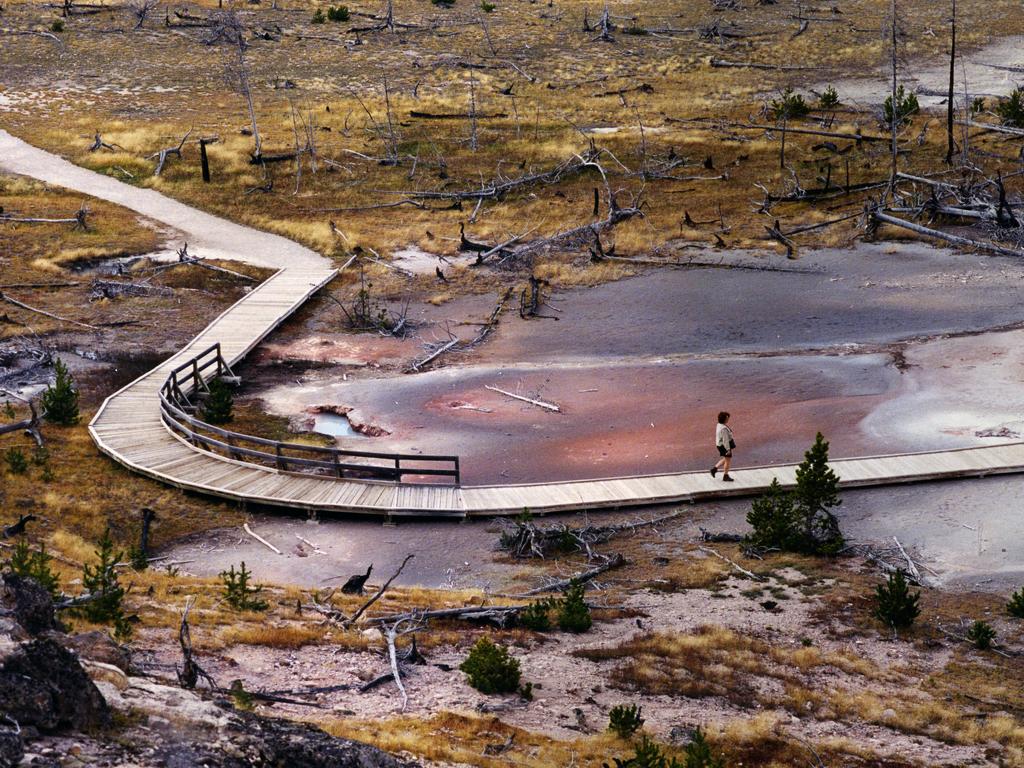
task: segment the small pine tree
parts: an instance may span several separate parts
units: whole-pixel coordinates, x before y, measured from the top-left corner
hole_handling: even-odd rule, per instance
[[[55,600],[61,593],[58,577],[54,574],[50,567],[52,559],[45,551],[45,545],[41,545],[39,550],[33,551],[25,538],[21,538],[15,546],[7,563],[7,569],[12,573],[19,576],[32,578],[39,582],[50,594]]]
[[[876,587],[875,604],[873,615],[885,624],[894,630],[905,629],[912,625],[920,613],[918,603],[920,596],[920,591],[911,593],[903,570],[898,570],[894,573],[889,575],[887,582]]]
[[[75,424],[79,422],[79,394],[74,384],[73,379],[63,361],[58,359],[55,364],[55,381],[42,393],[41,400],[45,418],[52,423],[67,426]]]
[[[1004,125],[1015,127],[1024,127],[1024,89],[1016,88],[1007,99],[996,104],[995,109],[996,114],[1000,117]]]
[[[222,424],[229,423],[233,417],[233,397],[231,387],[219,378],[214,378],[209,381],[207,386],[209,391],[202,408],[202,416],[204,421],[210,424]]]
[[[322,9],[318,8],[315,11],[311,21],[312,24],[324,24],[326,21],[326,17]]]
[[[592,619],[589,608],[584,599],[584,585],[574,579],[567,589],[559,606],[558,623],[561,630],[576,633],[581,633],[590,629],[592,625]]]
[[[347,6],[342,5],[337,7],[333,6],[329,6],[327,13],[327,19],[333,22],[345,22],[350,20],[350,12]]]
[[[910,121],[911,116],[918,113],[920,108],[917,96],[912,92],[907,94],[902,84],[897,88],[896,97],[896,121],[899,125]],[[884,117],[886,125],[890,125],[894,122],[893,105],[893,98],[891,93],[886,99],[884,105]]]
[[[243,560],[237,572],[232,564],[228,570],[219,574],[224,586],[224,599],[234,609],[240,611],[265,611],[270,605],[257,595],[263,590],[262,586],[253,586],[249,584],[252,574],[247,569]]]
[[[612,731],[623,739],[628,739],[641,729],[645,721],[642,715],[642,708],[634,703],[633,705],[616,705],[609,711],[609,723],[608,730]]]
[[[833,109],[841,104],[837,90],[832,85],[828,85],[819,98],[819,106],[823,109]]]
[[[517,619],[521,627],[537,632],[546,632],[550,631],[552,626],[550,616],[550,612],[553,606],[552,601],[547,599],[535,601],[526,608],[519,612]]]
[[[778,99],[772,100],[770,108],[773,119],[778,120],[800,118],[805,116],[809,113],[810,108],[802,95],[794,92],[792,88],[787,87],[782,93]]]
[[[1007,604],[1007,611],[1009,615],[1018,618],[1024,618],[1024,586],[1012,594]]]
[[[115,637],[126,641],[131,634],[131,625],[124,611],[124,598],[127,591],[120,585],[116,565],[123,560],[124,552],[116,551],[108,528],[101,539],[95,554],[98,560],[97,565],[84,564],[83,569],[82,584],[84,591],[93,598],[74,610],[75,614],[91,622],[111,624],[114,628]]]
[[[838,494],[838,475],[828,466],[829,444],[819,431],[812,446],[805,454],[805,458],[796,471],[796,487],[793,493],[794,511],[798,526],[795,550],[809,554],[834,554],[844,546],[844,540],[839,528],[838,521],[830,510],[842,504]]]
[[[20,448],[14,446],[7,449],[4,455],[4,459],[8,472],[18,475],[25,474],[28,469],[28,461],[26,455]]]
[[[470,685],[484,694],[505,693],[515,692],[519,687],[521,673],[519,661],[510,655],[506,648],[492,642],[488,637],[482,637],[476,643],[460,666],[460,670],[466,673]]]
[[[978,650],[987,650],[991,647],[996,635],[995,629],[989,624],[982,620],[976,620],[967,631],[967,638]]]
[[[697,727],[690,742],[686,747],[684,753],[685,757],[684,768],[725,768],[724,758],[714,756],[704,733],[701,728]]]
[[[777,479],[773,479],[765,494],[753,501],[747,519],[753,530],[745,539],[750,545],[764,548],[786,550],[792,546],[792,539],[795,526],[793,495],[783,490]]]

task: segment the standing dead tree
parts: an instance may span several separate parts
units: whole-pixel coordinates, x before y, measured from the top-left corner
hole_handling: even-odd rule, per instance
[[[195,599],[189,596],[186,600],[179,627],[179,633],[178,638],[183,657],[183,665],[180,671],[176,665],[175,670],[181,687],[190,690],[195,688],[200,679],[205,681],[211,690],[220,690],[214,680],[194,659],[188,616]]]
[[[225,67],[228,80],[233,83],[246,102],[250,120],[253,148],[250,159],[253,164],[262,164],[262,143],[257,120],[246,52],[248,48],[244,24],[233,9],[212,15],[209,24],[211,31],[203,41],[206,45],[213,45],[219,42],[226,42],[232,48],[232,55]]]
[[[399,154],[398,150],[399,140],[395,130],[395,123],[391,105],[390,90],[387,77],[385,73],[382,77],[382,83],[386,114],[385,120],[386,126],[377,120],[365,102],[354,89],[348,88],[349,92],[366,114],[375,133],[384,147],[384,157],[379,161],[381,165],[395,166],[399,164]]]
[[[604,42],[615,42],[611,33],[614,29],[614,24],[611,19],[609,7],[606,3],[598,24],[601,33],[594,39]],[[585,25],[588,26],[585,20]]]
[[[161,0],[137,0],[137,2],[132,2],[129,6],[130,11],[137,19],[134,29],[138,30],[143,26],[148,16],[159,4]]]
[[[955,110],[954,103],[956,44],[957,9],[956,0],[952,0],[950,28],[951,35],[950,42],[949,80],[947,98],[947,151],[946,160],[947,164],[951,164],[955,151],[956,143],[954,137],[954,116]]]

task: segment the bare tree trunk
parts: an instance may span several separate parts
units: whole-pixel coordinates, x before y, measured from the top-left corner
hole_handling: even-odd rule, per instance
[[[891,171],[889,187],[887,191],[889,195],[894,195],[898,169],[898,157],[897,126],[899,107],[897,100],[897,80],[898,74],[897,51],[897,27],[898,23],[897,14],[897,0],[891,0],[891,71],[892,75],[891,92],[891,107],[890,111],[891,123]]]
[[[950,165],[955,151],[954,128],[954,98],[955,76],[956,38],[956,0],[952,0],[951,35],[951,43],[949,67],[949,80],[947,110],[947,150],[946,161]]]

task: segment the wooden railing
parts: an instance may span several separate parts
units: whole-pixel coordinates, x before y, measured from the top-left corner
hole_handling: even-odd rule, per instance
[[[338,448],[313,446],[267,439],[227,430],[200,420],[188,411],[196,411],[202,392],[208,392],[207,380],[212,377],[238,381],[222,357],[219,343],[208,348],[171,371],[160,391],[161,415],[166,426],[196,447],[235,459],[274,467],[283,471],[312,471],[337,477],[384,480],[401,482],[405,475],[420,478],[450,478],[456,485],[460,483],[459,456],[405,454],[346,450]]]

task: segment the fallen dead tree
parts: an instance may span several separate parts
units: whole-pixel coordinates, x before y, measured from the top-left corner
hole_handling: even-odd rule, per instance
[[[0,301],[4,301],[20,308],[61,322],[92,330],[101,330],[96,326],[69,319],[24,303],[3,292],[0,292]]]
[[[1016,249],[1002,247],[990,242],[972,239],[948,233],[921,225],[886,213],[878,208],[866,210],[868,221],[868,236],[876,236],[880,224],[884,223],[922,235],[967,248],[971,248],[999,255],[1019,258],[1024,256],[1024,251]]]
[[[12,214],[3,213],[0,209],[0,222],[13,223],[69,224],[72,224],[74,229],[80,229],[88,231],[87,218],[90,210],[83,204],[73,217],[57,218],[33,217],[18,217]]]
[[[7,390],[0,390],[9,396],[19,400],[27,404],[30,410],[31,417],[6,424],[0,425],[0,435],[18,432],[23,432],[32,438],[38,447],[42,448],[44,444],[40,428],[40,420],[33,402]],[[4,532],[4,538],[7,538],[6,529]]]
[[[510,179],[500,178],[481,185],[480,189],[466,190],[405,191],[384,191],[390,194],[398,194],[408,199],[432,199],[461,200],[500,199],[509,193],[518,189],[540,184],[553,184],[572,174],[580,171],[587,167],[594,158],[591,150],[568,160],[547,171],[530,174]]]
[[[94,301],[102,299],[115,299],[125,297],[138,297],[159,296],[164,297],[173,296],[173,289],[161,286],[155,286],[144,283],[138,283],[100,280],[94,280],[91,286],[90,301]]]
[[[530,520],[519,519],[507,524],[499,539],[498,548],[517,559],[534,558],[545,558],[552,554],[570,552],[583,552],[592,557],[592,547],[608,541],[617,536],[669,522],[684,515],[685,511],[678,511],[667,515],[631,523],[575,528],[562,524],[539,527]]]

